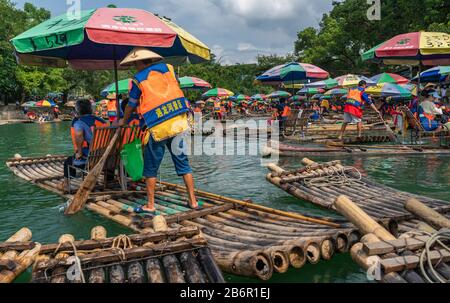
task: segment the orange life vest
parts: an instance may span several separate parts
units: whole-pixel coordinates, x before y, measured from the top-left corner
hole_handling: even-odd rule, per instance
[[[98,127],[103,127],[107,126],[107,124],[103,119],[96,117],[92,115],[87,115],[89,116],[83,116],[79,118],[74,119],[72,123],[71,130],[72,144],[73,142],[74,151],[77,152],[76,141],[76,137],[75,130],[74,126],[77,121],[81,121],[87,125],[91,132],[90,136],[92,136],[95,128]],[[86,134],[84,134],[84,140],[82,144],[82,147],[84,156],[88,156],[89,152],[90,144],[91,143],[86,140]]]
[[[345,112],[350,114],[361,119],[363,114],[362,107],[365,103],[362,96],[364,92],[357,88],[355,89],[351,89],[348,94],[346,103],[344,109]]]
[[[138,73],[133,81],[139,88],[141,92],[141,96],[139,102],[138,111],[139,115],[143,118],[148,128],[150,129],[171,119],[186,113],[189,111],[190,106],[181,89],[177,80],[172,66],[164,63],[159,63],[151,66]]]
[[[289,117],[289,116],[291,112],[291,108],[289,106],[285,106],[282,114],[282,117]]]
[[[117,115],[117,101],[115,100],[109,100],[107,103],[107,112],[108,116],[112,117],[116,117]]]

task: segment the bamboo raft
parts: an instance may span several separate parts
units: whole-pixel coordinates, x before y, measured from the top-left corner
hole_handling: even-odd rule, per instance
[[[23,228],[2,243],[0,241],[0,283],[11,283],[22,273],[33,264],[40,251],[41,245],[38,243],[31,242],[32,233],[28,228]]]
[[[411,199],[405,202],[404,207],[417,219],[422,221],[406,232],[397,237],[384,228],[346,196],[339,196],[334,203],[335,208],[358,228],[363,237],[360,243],[355,244],[351,249],[351,256],[356,263],[366,270],[372,280],[385,283],[450,283],[450,220],[446,217],[435,211],[416,199]]]
[[[62,235],[57,244],[43,245],[33,268],[32,283],[225,283],[224,279],[220,270],[215,263],[210,250],[207,246],[206,240],[200,235],[200,230],[195,227],[186,227],[169,230],[163,218],[155,216],[154,220],[158,230],[153,233],[145,233],[128,236],[122,235],[112,238],[107,238],[106,229],[100,226],[92,229],[90,240],[82,241],[76,241],[72,235]]]
[[[269,157],[273,155],[284,157],[301,157],[324,156],[331,156],[335,157],[342,156],[383,156],[387,155],[394,156],[410,156],[433,155],[450,155],[450,149],[438,148],[430,148],[418,146],[394,146],[396,145],[388,146],[359,146],[349,145],[341,147],[326,147],[308,148],[285,144],[279,144],[279,149],[274,149],[270,147],[266,147],[263,152],[263,157]]]
[[[178,185],[161,182],[156,193],[156,207],[159,215],[163,216],[171,228],[192,227],[200,228],[203,236],[207,241],[216,262],[222,271],[240,276],[254,277],[264,280],[270,279],[274,272],[285,273],[290,267],[301,268],[307,262],[315,264],[322,259],[329,260],[336,253],[347,252],[353,243],[358,242],[359,236],[352,225],[344,221],[327,218],[320,218],[285,212],[258,205],[253,203],[229,198],[198,190],[196,194],[202,206],[202,210],[189,210],[186,189]],[[91,211],[140,233],[148,233],[154,231],[154,227],[152,217],[134,213],[134,208],[146,203],[145,184],[138,184],[135,191],[123,192],[116,188],[104,190],[102,186],[92,193],[85,207]],[[49,156],[38,158],[19,158],[8,160],[7,165],[16,175],[40,187],[67,198],[72,198],[58,191],[57,185],[63,178],[63,156]]]
[[[409,212],[405,210],[404,205],[405,201],[414,198],[423,202],[428,206],[442,213],[450,212],[450,205],[448,202],[399,191],[377,183],[363,177],[355,167],[344,167],[340,161],[335,161],[319,164],[307,159],[303,159],[302,163],[307,166],[294,171],[286,171],[272,163],[268,167],[271,172],[266,177],[268,181],[294,196],[300,199],[307,201],[324,208],[335,210],[334,202],[340,195],[345,195],[352,199],[352,201],[370,215],[378,220],[383,220],[406,221],[415,219]]]

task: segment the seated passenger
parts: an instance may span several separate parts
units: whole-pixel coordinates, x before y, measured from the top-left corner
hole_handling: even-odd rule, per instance
[[[86,169],[87,159],[89,154],[91,142],[93,138],[93,131],[95,127],[100,127],[107,126],[107,122],[100,118],[94,116],[90,100],[81,99],[76,102],[76,118],[72,121],[71,133],[75,154],[66,159],[64,166],[64,180],[60,185],[60,190],[66,192],[68,189],[69,181],[69,177],[76,177],[76,171],[73,167],[81,169]]]
[[[434,95],[434,90],[425,90],[421,93],[424,100],[420,103],[418,112],[419,114],[420,122],[426,131],[439,131],[443,128],[441,124],[437,119],[436,121],[437,116],[441,116],[443,113],[441,109],[437,108],[433,101],[434,101],[433,93]]]

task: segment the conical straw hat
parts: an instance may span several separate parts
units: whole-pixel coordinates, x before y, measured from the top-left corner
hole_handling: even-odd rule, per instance
[[[163,60],[163,57],[154,52],[142,47],[137,47],[132,50],[120,64],[122,66],[128,66],[132,65],[133,62],[145,60],[152,60],[153,62],[157,62]]]

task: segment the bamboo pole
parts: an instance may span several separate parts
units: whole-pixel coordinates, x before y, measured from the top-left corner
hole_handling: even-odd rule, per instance
[[[94,283],[98,284],[101,283],[105,283],[106,279],[106,274],[104,269],[102,268],[98,268],[91,270],[88,281],[90,283]],[[94,227],[91,231],[91,239],[97,241],[101,240],[105,240],[107,237],[107,232],[105,228],[101,226],[96,226],[98,227]]]
[[[17,251],[13,250],[7,251],[0,256],[0,260],[11,262],[14,264],[14,268],[10,269],[4,269],[0,271],[0,284],[5,283],[11,283],[24,271],[33,264],[39,252],[41,244],[36,243],[35,247],[30,250],[26,250],[19,254]],[[27,228],[22,228],[17,232],[5,241],[7,243],[22,242],[27,242],[31,240],[32,236],[32,232]]]
[[[450,229],[450,220],[445,217],[427,206],[419,201],[415,199],[411,199],[406,202],[405,207],[406,209],[418,217],[435,227],[444,228]]]
[[[360,208],[345,196],[339,196],[336,200],[334,205],[338,212],[345,216],[349,220],[360,230],[362,234],[373,234],[383,240],[387,241],[391,240],[395,240],[395,237],[392,235],[385,229],[369,216]]]

